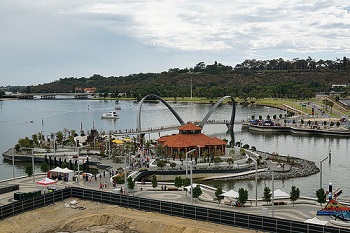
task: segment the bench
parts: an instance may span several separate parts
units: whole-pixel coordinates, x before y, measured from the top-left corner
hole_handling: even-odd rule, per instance
[[[167,191],[178,191],[178,188],[174,187],[175,188],[167,188]]]

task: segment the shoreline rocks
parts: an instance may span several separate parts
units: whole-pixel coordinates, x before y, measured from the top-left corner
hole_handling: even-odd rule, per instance
[[[315,162],[303,159],[292,157],[289,158],[285,156],[278,156],[274,155],[279,162],[283,162],[285,163],[292,164],[291,169],[286,171],[276,172],[274,174],[274,179],[278,180],[285,179],[297,178],[309,176],[317,173],[321,170],[316,166]],[[220,180],[251,180],[255,179],[255,173],[251,174],[233,177],[222,179]],[[272,171],[266,170],[268,171],[260,172],[257,175],[258,180],[271,180],[272,178]],[[286,161],[290,159],[293,162],[288,162]]]

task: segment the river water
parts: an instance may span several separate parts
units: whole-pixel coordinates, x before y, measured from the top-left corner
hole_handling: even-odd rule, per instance
[[[122,130],[136,129],[136,116],[140,104],[132,101],[110,101],[88,100],[8,100],[0,102],[0,149],[1,153],[12,147],[17,143],[19,138],[29,137],[41,131],[45,136],[64,129],[80,131],[80,129],[87,131],[94,127],[99,131]],[[350,198],[350,182],[348,181],[350,164],[350,139],[307,136],[297,136],[278,134],[269,134],[255,133],[241,129],[241,125],[236,124],[234,128],[235,141],[242,140],[242,144],[248,144],[257,148],[257,150],[303,158],[313,161],[319,166],[322,159],[328,156],[330,150],[332,157],[331,165],[328,161],[323,162],[323,188],[327,190],[329,182],[333,183],[333,189],[342,187],[343,191],[342,197]],[[176,119],[162,103],[144,103],[142,106],[141,129],[164,127],[178,124]],[[308,177],[283,180],[275,180],[275,189],[279,188],[287,192],[291,191],[291,186],[296,185],[300,190],[301,196],[314,196],[320,184],[320,173]],[[185,122],[190,121],[202,120],[212,105],[192,103],[177,103],[170,104],[179,114]],[[263,116],[285,113],[280,110],[266,107],[244,106],[237,106],[236,121],[246,120],[250,115]],[[219,182],[207,182],[211,185],[221,184],[225,190],[232,189],[237,190],[242,187],[248,190],[250,197],[255,197],[255,181],[221,181]],[[203,133],[223,139],[231,139],[226,133],[227,129],[225,125],[206,125],[203,129]],[[222,105],[214,112],[210,119],[221,120],[230,120],[231,109],[229,105]],[[12,178],[12,163],[0,160],[0,180]],[[117,106],[122,107],[119,112],[120,118],[116,120],[100,119],[103,113],[113,110]],[[261,198],[265,186],[271,187],[271,181],[267,180],[258,182],[258,194]],[[25,164],[16,162],[15,171],[17,176],[24,175]],[[158,138],[158,134],[145,135],[150,139]],[[162,135],[178,132],[178,131],[161,132]]]

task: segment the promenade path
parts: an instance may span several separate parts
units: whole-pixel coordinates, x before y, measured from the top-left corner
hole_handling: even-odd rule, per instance
[[[255,206],[255,197],[247,202],[245,206],[239,208],[234,205],[236,199],[225,198],[220,205],[215,199],[215,189],[201,184],[202,194],[197,200],[193,200],[193,204],[199,206],[214,208],[267,216],[272,216],[272,206],[261,200],[263,194],[258,194],[257,206]],[[304,221],[309,218],[313,218],[316,216],[321,220],[330,221],[331,216],[317,216],[316,212],[321,209],[320,205],[312,198],[303,197],[296,201],[294,207],[289,199],[283,199],[278,201],[283,201],[287,205],[274,206],[274,217],[284,219],[288,219],[298,221]],[[168,188],[175,188],[174,183],[164,182],[158,182],[158,187],[153,188],[150,182],[143,184],[137,182],[134,190],[127,194],[141,197],[155,199],[179,203],[191,204],[190,194],[181,188],[177,191],[165,191],[161,189],[162,184]],[[0,205],[4,205],[16,201],[13,198],[15,192],[29,192],[37,190],[45,191],[45,186],[38,185],[36,182],[44,178],[46,174],[36,174],[34,179],[31,177],[22,177],[0,182],[0,187],[10,184],[19,184],[21,190],[0,194]],[[108,186],[103,188],[103,192],[115,192],[119,193],[121,188],[125,188],[125,184],[118,184],[115,188],[110,182],[110,175],[106,171],[105,176],[102,175],[92,179],[91,182],[84,180],[80,177],[79,181],[75,181],[71,180],[67,182],[63,181],[59,181],[54,185],[57,189],[61,189],[65,187],[72,186],[96,190],[100,190],[100,183],[105,184]],[[105,165],[109,166],[116,172],[117,168],[124,167],[124,164],[115,164],[111,159],[101,159],[100,162]],[[183,170],[186,165],[182,165]],[[283,191],[289,192],[288,189]]]
[[[235,199],[225,198],[221,204],[214,200],[215,196],[215,189],[210,187],[201,185],[202,190],[202,194],[198,200],[193,200],[193,204],[199,206],[229,210],[259,215],[270,216],[272,215],[271,205],[267,206],[261,199],[258,199],[257,206],[255,206],[255,200],[249,200],[244,207],[238,207],[234,206]],[[146,182],[145,184],[137,183],[134,191],[128,193],[130,195],[179,203],[187,204],[191,204],[190,194],[181,188],[177,191],[162,191],[160,187],[165,185],[169,188],[174,188],[174,183],[159,182],[157,188],[153,188],[150,182]],[[321,209],[319,204],[315,200],[308,198],[302,198],[295,202],[294,208],[289,199],[283,199],[287,204],[274,207],[274,217],[299,221],[305,221],[306,219],[315,217],[317,211]],[[90,182],[81,179],[78,181],[59,181],[54,185],[58,190],[68,186],[76,186],[89,189],[98,190],[100,182],[110,184],[102,191],[109,192],[120,192],[120,188],[124,188],[124,184],[118,185],[114,188],[109,181],[109,176],[107,173],[105,177],[102,176],[95,181],[94,179]],[[20,184],[20,192],[29,192],[37,190],[45,190],[44,186],[37,185],[36,181],[40,180],[45,177],[45,174],[35,175],[35,183],[32,177],[23,177],[3,182],[0,185],[1,186],[9,184]],[[7,193],[0,194],[0,205],[4,205],[16,201],[13,199],[14,193],[19,191],[15,191]],[[316,216],[321,220],[330,221],[332,217],[326,216]]]

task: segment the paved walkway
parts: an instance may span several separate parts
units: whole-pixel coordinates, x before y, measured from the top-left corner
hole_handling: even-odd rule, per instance
[[[260,200],[257,202],[257,206],[255,206],[255,200],[249,201],[246,203],[245,207],[237,207],[232,205],[235,200],[227,198],[220,204],[214,200],[215,194],[215,190],[209,187],[201,186],[203,192],[198,200],[193,199],[193,204],[199,206],[223,209],[259,215],[272,216],[272,207],[267,205]],[[150,183],[143,184],[137,183],[134,191],[128,194],[131,195],[142,197],[187,204],[191,204],[190,194],[186,191],[180,189],[177,191],[162,191],[160,187],[165,185],[169,188],[174,188],[173,183],[159,183],[157,188],[153,189]],[[306,219],[315,217],[317,211],[321,209],[319,204],[311,200],[298,200],[294,207],[289,200],[283,200],[287,202],[287,205],[275,206],[274,209],[274,217],[299,221],[305,221]],[[40,180],[46,176],[44,175],[36,175],[34,183],[32,178],[25,177],[16,179],[15,181],[2,182],[0,186],[11,184],[20,184],[20,192],[28,192],[36,190],[45,190],[44,186],[37,185],[36,181]],[[61,189],[67,186],[76,186],[90,189],[99,190],[99,186],[100,182],[109,184],[109,175],[100,179],[98,178],[95,182],[94,178],[90,183],[81,179],[79,182],[73,181],[58,181],[56,185],[54,185],[57,189]],[[16,191],[7,193],[0,194],[0,205],[4,205],[15,201],[13,198]],[[124,187],[124,183],[114,188],[111,184],[102,190],[104,191],[109,192],[119,192],[120,188]],[[316,216],[321,220],[331,221],[331,217],[326,216]]]

